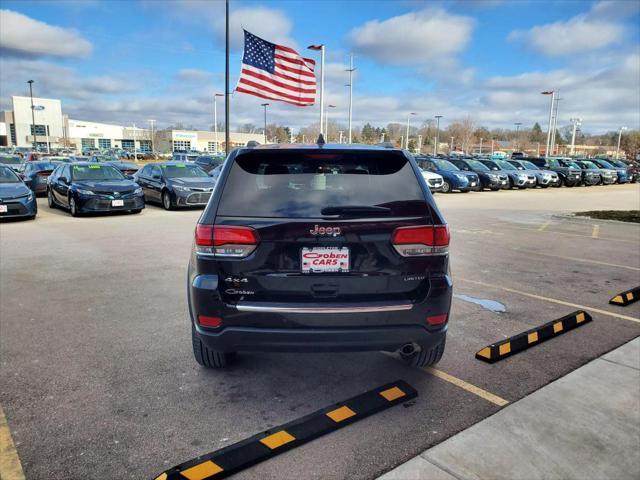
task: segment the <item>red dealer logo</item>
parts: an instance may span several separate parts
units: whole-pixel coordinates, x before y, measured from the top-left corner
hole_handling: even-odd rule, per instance
[[[337,266],[346,267],[348,258],[348,253],[341,253],[331,252],[327,253],[305,252],[303,255],[303,261],[305,265],[320,266]]]

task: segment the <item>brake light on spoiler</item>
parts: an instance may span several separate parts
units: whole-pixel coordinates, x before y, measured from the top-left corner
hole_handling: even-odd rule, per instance
[[[198,224],[196,227],[195,236],[196,252],[200,255],[233,258],[244,258],[251,254],[256,248],[259,242],[258,234],[253,228],[238,226],[223,226]]]
[[[392,235],[392,244],[398,253],[404,257],[438,255],[444,255],[448,254],[448,248],[450,240],[450,234],[448,225],[435,225],[431,226],[401,227],[395,229]]]

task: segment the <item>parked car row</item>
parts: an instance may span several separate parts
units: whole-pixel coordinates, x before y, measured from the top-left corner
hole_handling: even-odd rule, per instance
[[[136,163],[119,159],[111,155],[97,154],[89,156],[32,156],[28,153],[23,157],[13,154],[0,154],[3,187],[0,191],[0,217],[35,217],[37,210],[35,198],[39,194],[48,196],[49,207],[67,209],[74,216],[87,212],[118,211],[140,212],[147,202],[154,202],[169,210],[179,207],[206,206],[222,170],[224,158],[212,155],[200,155],[190,158],[191,152],[176,152],[173,156],[187,160],[150,163],[141,167]],[[637,164],[614,160],[558,158],[543,158],[518,156],[510,159],[456,156],[446,158],[417,155],[415,159],[427,186],[433,192],[462,192],[490,190],[585,186],[633,182],[640,180],[640,170]]]
[[[447,158],[416,155],[415,159],[432,191],[451,192],[455,190],[465,193],[471,191],[536,188],[585,186],[618,184],[640,181],[640,170],[638,165],[621,161],[594,159],[550,158],[526,157],[522,156],[506,159],[453,156]],[[434,173],[442,178],[441,183],[434,177]]]

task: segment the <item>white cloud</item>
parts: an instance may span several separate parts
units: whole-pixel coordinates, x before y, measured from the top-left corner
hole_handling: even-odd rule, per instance
[[[234,50],[241,50],[244,42],[243,29],[247,30],[256,35],[270,42],[285,45],[298,50],[300,52],[298,45],[290,36],[292,28],[292,22],[284,12],[274,9],[262,7],[255,7],[251,8],[234,8],[230,13],[229,24],[230,22],[230,48]],[[225,26],[223,16],[217,18],[214,23],[215,32],[218,40],[224,44]]]
[[[575,16],[571,19],[533,27],[528,30],[513,30],[507,38],[512,41],[518,41],[528,45],[536,51],[549,56],[562,56],[599,50],[621,42],[625,32],[625,27],[613,20],[635,13],[638,9],[638,2],[633,1],[603,1],[595,3],[588,12]]]
[[[469,41],[476,21],[469,17],[450,14],[440,8],[429,8],[419,11],[413,12],[383,20],[373,20],[351,30],[348,37],[354,51],[373,58],[382,63],[389,64],[406,64],[425,63],[457,54],[465,48]]]
[[[92,44],[74,30],[50,25],[14,11],[3,9],[0,13],[0,49],[22,55],[37,56],[80,57],[88,56],[92,50]]]

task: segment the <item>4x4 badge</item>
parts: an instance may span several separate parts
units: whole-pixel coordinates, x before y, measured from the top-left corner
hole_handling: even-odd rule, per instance
[[[337,236],[341,234],[341,228],[339,227],[320,227],[316,224],[314,229],[312,229],[309,231],[311,235],[326,235]]]

